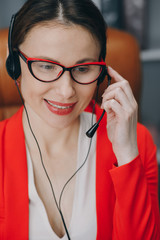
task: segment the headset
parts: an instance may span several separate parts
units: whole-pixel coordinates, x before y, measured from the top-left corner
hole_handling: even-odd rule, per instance
[[[13,14],[11,19],[9,28],[8,41],[9,54],[7,59],[6,62],[6,68],[9,75],[12,79],[16,81],[19,77],[21,74],[21,70],[19,57],[17,52],[13,49],[12,44],[12,34],[14,26],[15,21],[17,14]],[[99,124],[103,117],[105,113],[105,110],[103,110],[103,112],[100,117],[98,121],[86,132],[86,135],[90,138],[92,138],[94,135],[96,131],[99,126]],[[99,86],[104,80],[106,75],[108,78],[108,87],[110,84],[111,80],[111,76],[109,75],[107,67],[106,68],[103,74],[99,78],[97,82],[97,88],[99,88]],[[98,92],[98,90],[96,91]],[[96,94],[98,95],[98,93]]]
[[[6,61],[6,68],[9,75],[12,79],[16,81],[19,77],[21,73],[21,70],[19,57],[17,52],[13,50],[12,45],[12,34],[13,30],[16,17],[17,14],[13,14],[11,19],[9,28],[8,41],[9,54]]]

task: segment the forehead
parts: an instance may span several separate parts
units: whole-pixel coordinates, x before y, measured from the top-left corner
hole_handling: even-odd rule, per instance
[[[60,24],[53,22],[54,23],[40,24],[32,28],[26,36],[25,41],[21,44],[20,48],[24,48],[22,50],[31,57],[37,57],[37,53],[40,56],[53,57],[60,58],[67,57],[67,59],[71,57],[89,57],[81,55],[91,55],[91,57],[99,57],[100,53],[100,46],[98,40],[85,28],[81,26],[72,24],[73,25],[66,25]]]

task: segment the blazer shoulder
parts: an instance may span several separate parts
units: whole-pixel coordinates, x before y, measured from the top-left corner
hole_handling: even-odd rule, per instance
[[[10,132],[11,130],[16,128],[16,126],[18,126],[21,121],[22,123],[22,117],[23,107],[21,107],[13,116],[7,119],[0,121],[0,140],[2,139],[6,131],[7,133],[8,129]]]

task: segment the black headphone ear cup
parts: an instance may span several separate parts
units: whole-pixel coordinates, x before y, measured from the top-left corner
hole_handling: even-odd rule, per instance
[[[17,80],[21,73],[21,69],[20,64],[18,53],[15,51],[14,50],[12,54],[9,54],[9,55],[6,61],[6,68],[9,75],[13,80]]]

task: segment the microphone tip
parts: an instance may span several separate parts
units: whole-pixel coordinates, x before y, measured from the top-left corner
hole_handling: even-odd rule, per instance
[[[96,131],[99,126],[98,122],[97,124],[96,122],[86,133],[87,137],[92,138],[94,135]]]

